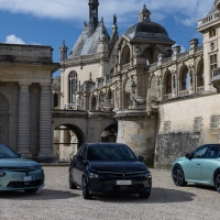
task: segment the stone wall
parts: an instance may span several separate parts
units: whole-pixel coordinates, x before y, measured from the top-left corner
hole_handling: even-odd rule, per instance
[[[154,163],[156,167],[163,166],[168,166],[178,157],[183,156],[187,153],[191,152],[200,145],[208,143],[219,143],[220,113],[220,95],[218,94],[214,94],[207,96],[181,100],[160,105],[160,118],[158,128],[159,130],[156,138],[155,155],[155,161]]]

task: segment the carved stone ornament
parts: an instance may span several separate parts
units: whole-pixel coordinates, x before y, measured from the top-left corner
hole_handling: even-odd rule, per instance
[[[160,69],[154,72],[155,77],[156,75],[159,79],[162,75],[162,73]]]
[[[193,60],[189,60],[185,62],[185,65],[190,68],[194,68],[194,61]]]
[[[214,42],[210,42],[210,49],[213,50],[215,49],[215,43]]]
[[[150,99],[150,108],[154,109],[158,109],[158,98],[154,96],[153,95]]]

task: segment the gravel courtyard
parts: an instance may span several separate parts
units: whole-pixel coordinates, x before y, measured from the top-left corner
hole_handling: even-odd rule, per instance
[[[80,189],[72,190],[68,189],[68,167],[44,167],[46,178],[46,186],[38,191],[35,195],[28,195],[22,192],[0,192],[0,220],[37,219],[49,219],[58,220],[77,219],[86,220],[98,219],[109,220],[120,220],[163,219],[187,219],[191,220],[196,219],[220,219],[220,196],[214,188],[208,187],[196,186],[193,184],[183,188],[175,186],[172,181],[169,170],[165,170],[151,169],[153,180],[153,190],[150,199],[140,199],[138,195],[112,196],[104,196],[100,198],[96,198],[87,201],[82,198]]]

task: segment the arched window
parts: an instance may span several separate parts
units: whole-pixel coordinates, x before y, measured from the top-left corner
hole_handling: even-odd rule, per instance
[[[197,87],[203,87],[204,85],[204,68],[203,61],[200,61],[199,65],[198,65],[197,80]]]
[[[144,54],[146,58],[150,65],[151,64],[155,62],[157,62],[157,57],[159,54],[159,50],[155,48],[151,47],[149,47],[145,49],[143,53]]]
[[[55,93],[53,99],[54,97],[54,108],[58,107],[58,94]]]
[[[166,91],[165,89],[165,94],[169,94],[172,93],[172,76],[170,72],[168,71],[165,76],[165,87]]]
[[[129,63],[130,61],[130,50],[129,46],[125,46],[123,49],[121,56],[121,65],[124,65]]]
[[[180,91],[187,90],[189,90],[190,86],[190,75],[187,67],[185,65],[182,69],[180,77]]]
[[[123,108],[126,109],[129,107],[131,101],[130,99],[131,85],[130,79],[127,79],[124,85],[124,89],[123,100]]]
[[[76,94],[78,81],[77,74],[74,70],[74,72],[71,72],[69,75],[69,103],[76,104]]]

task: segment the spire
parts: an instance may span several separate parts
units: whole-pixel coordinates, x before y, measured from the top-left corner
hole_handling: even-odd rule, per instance
[[[112,31],[113,33],[116,32],[116,34],[118,29],[117,22],[117,18],[116,14],[114,14],[113,19]]]
[[[139,22],[147,21],[151,21],[150,17],[151,13],[147,8],[145,3],[144,5],[143,8],[140,12],[139,15]]]
[[[89,35],[91,36],[94,32],[97,26],[99,21],[98,20],[98,13],[99,1],[97,0],[89,0],[89,4],[88,2],[90,14],[89,19]]]

